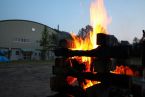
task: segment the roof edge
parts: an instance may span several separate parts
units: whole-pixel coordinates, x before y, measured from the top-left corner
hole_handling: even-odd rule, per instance
[[[42,23],[30,20],[18,19],[8,19],[6,20],[0,20],[0,22],[13,21],[21,21],[30,22],[38,24],[45,26],[49,27],[47,28],[55,29],[50,27],[49,26]]]

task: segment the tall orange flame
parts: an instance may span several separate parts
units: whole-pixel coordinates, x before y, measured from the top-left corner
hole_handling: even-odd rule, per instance
[[[96,34],[99,33],[108,33],[106,32],[107,26],[110,22],[110,20],[107,14],[107,12],[104,5],[104,0],[96,0],[91,3],[90,12],[90,20],[91,24],[93,27],[93,32],[91,34],[91,38],[90,38],[94,48],[96,48],[97,47],[96,42]]]
[[[92,2],[90,8],[90,16],[91,26],[93,27],[93,31],[89,32],[90,33],[86,35],[89,35],[84,39],[81,38],[76,36],[77,35],[72,34],[72,36],[74,40],[75,48],[72,49],[75,50],[90,50],[96,48],[97,46],[96,39],[97,41],[96,37],[97,33],[107,33],[106,30],[107,26],[109,23],[109,18],[108,18],[106,10],[104,5],[104,1],[102,0],[96,0]],[[90,70],[91,58],[89,57],[75,57],[75,58],[84,63],[85,63],[86,67],[86,71],[84,72],[90,72]],[[93,85],[94,84],[90,81],[89,80],[87,85],[84,85],[84,88],[86,88]]]

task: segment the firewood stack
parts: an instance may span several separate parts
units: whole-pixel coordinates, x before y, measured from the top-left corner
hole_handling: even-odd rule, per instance
[[[68,49],[69,47],[67,40],[64,39],[60,41],[59,46],[60,48],[55,49],[55,54],[57,57],[55,60],[55,64],[53,67],[53,72],[54,76],[50,78],[50,84],[51,90],[58,92],[61,95],[57,95],[58,97],[62,95],[66,97],[113,97],[144,97],[145,93],[145,81],[143,81],[137,78],[135,78],[131,76],[114,74],[109,72],[110,71],[109,66],[106,66],[111,62],[110,58],[113,58],[119,60],[121,59],[121,62],[126,62],[123,64],[127,63],[126,59],[130,59],[131,57],[138,57],[138,55],[136,56],[136,51],[138,51],[134,45],[126,45],[108,46],[105,44],[108,37],[109,36],[105,36],[105,39],[100,33],[101,37],[97,38],[101,40],[97,42],[101,44],[103,44],[102,45],[95,49],[89,51],[73,50]],[[81,65],[75,60],[69,58],[75,56],[82,56],[97,57],[95,58],[93,63],[94,69],[97,73],[89,72],[82,72],[84,68],[83,65]],[[85,91],[80,84],[84,79],[86,79],[94,81],[101,81],[101,84],[97,84],[87,88]],[[144,62],[145,56],[145,40],[141,40],[143,41],[138,45],[140,50],[137,54],[142,57],[142,59],[141,57],[143,67],[145,67],[145,60]],[[74,82],[77,77],[77,81],[76,83]],[[144,73],[143,76],[145,76]]]
[[[60,96],[67,97],[73,97],[75,94],[75,97],[85,97],[86,95],[83,89],[78,86],[78,83],[74,83],[74,80],[77,79],[71,76],[68,75],[71,75],[71,71],[72,71],[71,65],[72,65],[69,58],[65,56],[61,57],[63,56],[57,56],[57,58],[55,60],[55,64],[52,68],[52,70],[54,77],[53,75],[50,79],[50,87],[52,91],[58,92],[59,93],[53,96],[54,97],[62,97]],[[67,44],[69,44],[67,40],[63,39],[59,42],[59,47],[62,48],[68,48],[69,45]],[[75,86],[73,85],[76,84]]]
[[[50,78],[50,84],[51,90],[61,93],[60,95],[62,95],[62,94],[68,97],[71,95],[72,97],[72,95],[76,97],[109,97],[109,95],[110,85],[120,87],[127,88],[127,90],[130,86],[130,77],[126,76],[110,74],[106,68],[104,65],[102,66],[96,65],[100,67],[96,67],[101,69],[96,70],[101,73],[94,74],[90,72],[88,73],[82,72],[84,67],[81,66],[83,66],[82,64],[80,65],[75,60],[69,59],[69,56],[57,56],[57,58],[55,60],[55,64],[53,67],[53,72],[54,76]],[[84,81],[81,79],[97,80],[101,80],[103,84],[97,85],[95,85],[84,90],[83,89],[79,83],[79,82]],[[67,50],[68,46],[67,44],[68,44],[66,40],[62,40],[61,42],[60,40],[60,46],[61,48],[60,53],[65,52],[63,51]],[[75,84],[77,85],[73,85],[72,83],[74,79],[74,77],[78,79],[78,83]],[[103,64],[104,64],[103,60],[98,63]],[[74,68],[72,68],[72,65],[75,65]],[[96,61],[95,59],[94,61]],[[105,68],[103,68],[104,66]],[[82,67],[79,67],[80,66]],[[70,95],[67,95],[68,94]]]
[[[63,57],[59,57],[55,59],[55,64],[52,68],[52,71],[54,75],[52,78],[51,76],[50,83],[51,90],[55,91],[60,92],[66,87],[67,87],[68,84],[66,80],[66,76],[65,73],[66,75],[67,66],[69,66],[69,64],[67,60],[67,58]],[[65,48],[69,47],[67,45],[67,41],[65,40],[61,40],[59,43],[59,47]]]

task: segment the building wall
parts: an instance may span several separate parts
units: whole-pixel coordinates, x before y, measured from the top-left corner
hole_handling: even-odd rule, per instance
[[[43,48],[40,45],[39,41],[40,41],[42,33],[44,29],[44,25],[36,22],[21,20],[6,20],[4,21],[0,21],[0,50],[2,49],[9,50],[10,52],[10,60],[20,60],[24,59],[23,54],[22,56],[22,51],[28,52],[26,51],[32,51],[31,58],[32,59],[40,60],[40,50]],[[53,34],[57,34],[57,32],[51,28],[49,27],[47,27],[47,29],[49,33],[50,36],[53,32]],[[16,53],[16,52],[18,53],[19,52],[18,56]]]
[[[23,60],[23,56],[20,49],[11,49],[10,59],[13,60]]]
[[[44,27],[44,25],[38,23],[27,21],[3,21],[1,22],[0,23],[0,46],[7,47],[9,47],[14,48],[18,46],[20,48],[30,48],[39,49],[41,48],[38,42],[41,38],[41,32],[43,31]],[[52,29],[48,27],[49,32],[50,34],[52,33],[56,33],[56,32],[52,30]]]

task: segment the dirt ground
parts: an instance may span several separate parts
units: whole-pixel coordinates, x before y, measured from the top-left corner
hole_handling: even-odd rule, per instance
[[[24,64],[0,64],[0,97],[46,97],[50,95],[55,94],[55,92],[51,91],[49,81],[50,83],[50,78],[52,75],[52,65],[54,64],[41,64],[26,64],[22,63]]]

